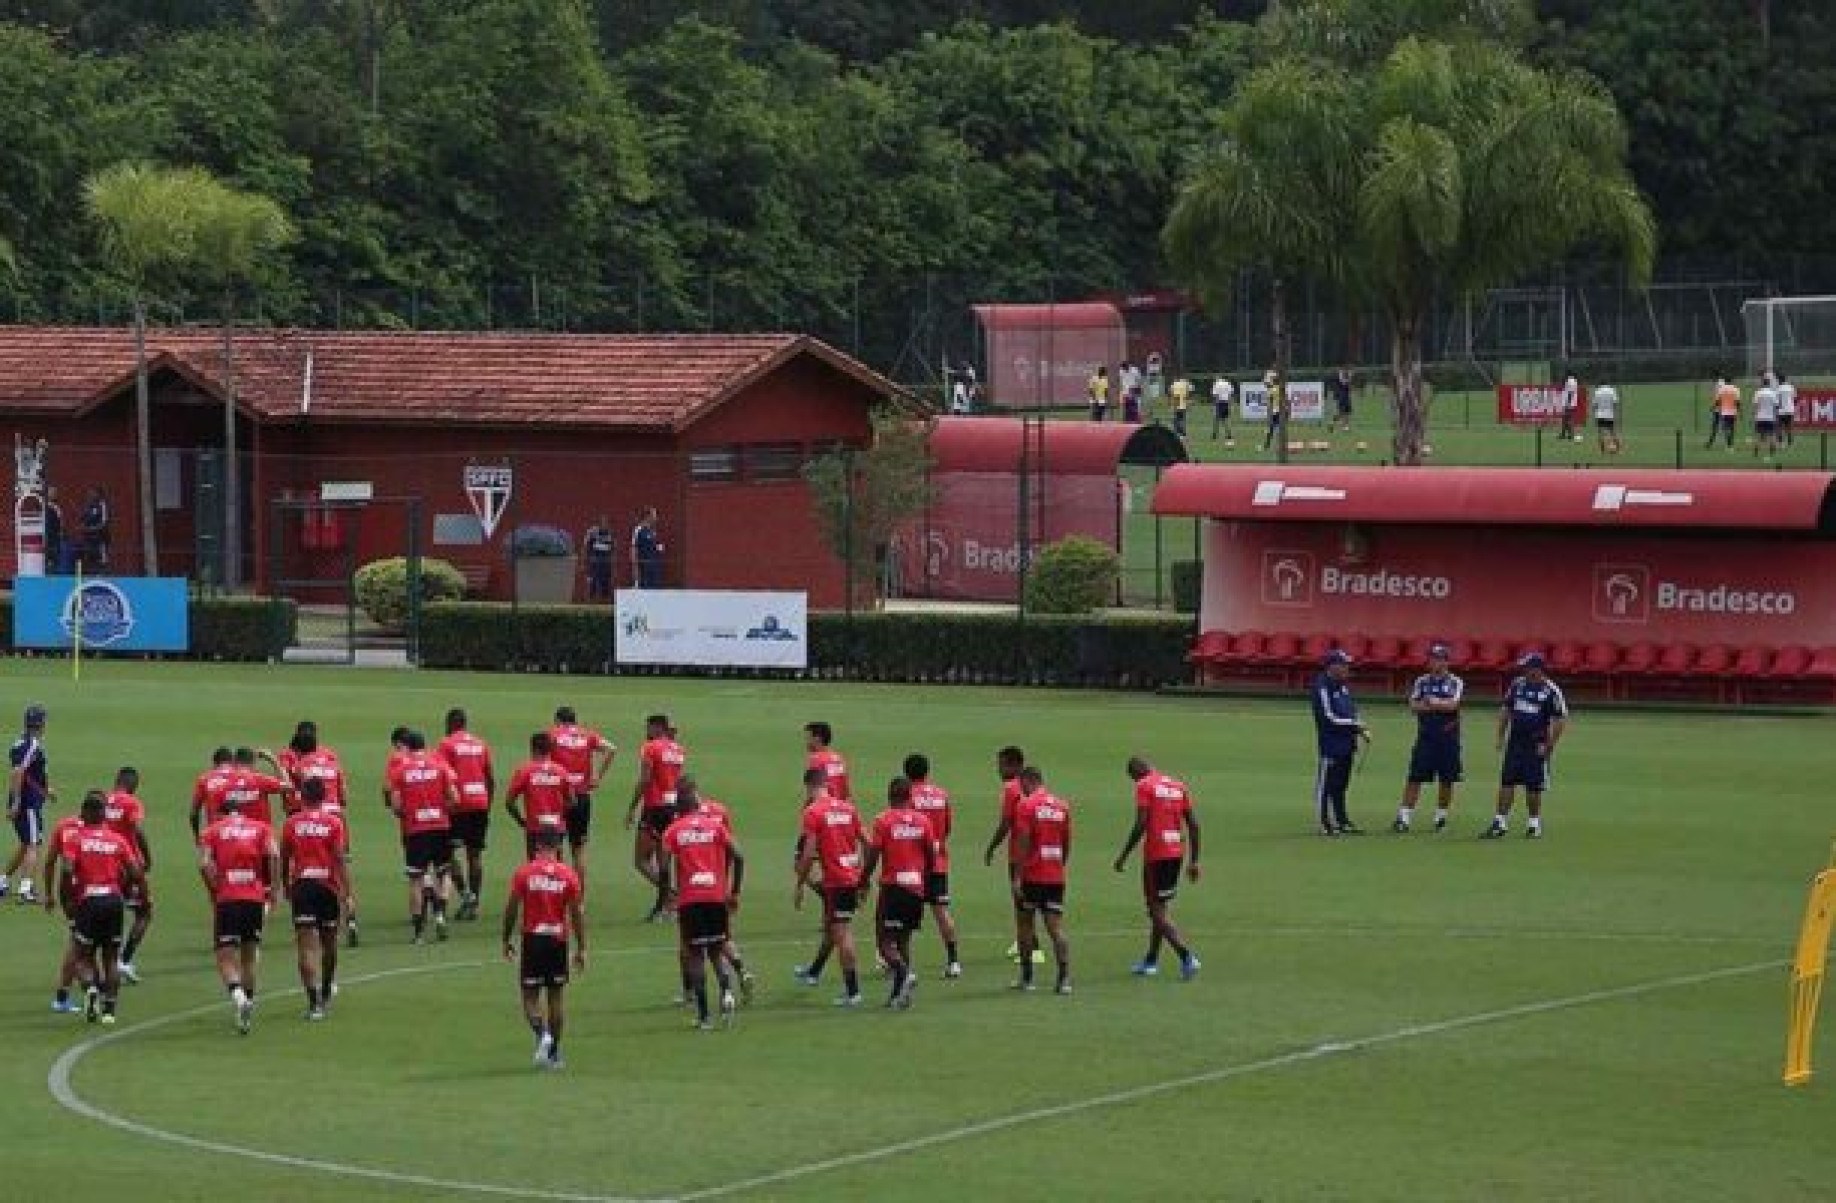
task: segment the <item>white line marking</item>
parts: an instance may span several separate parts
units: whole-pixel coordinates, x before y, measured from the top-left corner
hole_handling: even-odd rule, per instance
[[[876,1162],[941,1145],[1042,1122],[1141,1101],[1158,1095],[1302,1064],[1346,1053],[1492,1024],[1778,969],[1789,963],[1780,959],[1672,977],[1405,1027],[1367,1037],[1341,1041],[1326,1041],[1289,1053],[1047,1107],[1015,1113],[876,1148],[827,1159],[739,1181],[682,1193],[668,1203],[688,1203],[723,1198],[838,1170]]]

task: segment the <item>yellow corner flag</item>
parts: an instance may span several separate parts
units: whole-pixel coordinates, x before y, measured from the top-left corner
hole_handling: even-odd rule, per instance
[[[1783,1080],[1788,1087],[1807,1084],[1812,1076],[1811,1060],[1814,1032],[1822,989],[1833,919],[1836,915],[1836,868],[1821,873],[1813,880],[1792,966],[1787,1046]]]

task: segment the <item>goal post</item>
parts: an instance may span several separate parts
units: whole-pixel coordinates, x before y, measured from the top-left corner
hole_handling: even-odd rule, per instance
[[[1836,295],[1818,296],[1756,298],[1747,300],[1742,307],[1747,352],[1746,373],[1749,380],[1756,380],[1769,369],[1796,382],[1826,385],[1836,382]]]

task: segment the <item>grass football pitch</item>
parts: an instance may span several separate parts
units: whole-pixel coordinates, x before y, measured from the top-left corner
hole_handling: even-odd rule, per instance
[[[1836,1096],[1825,1080],[1794,1091],[1780,1085],[1786,970],[1808,880],[1829,852],[1828,719],[1578,711],[1550,799],[1547,840],[1476,841],[1495,772],[1488,713],[1469,715],[1468,785],[1449,833],[1326,841],[1311,834],[1312,731],[1300,703],[970,689],[387,673],[111,663],[89,665],[79,687],[58,662],[7,662],[8,697],[49,704],[51,764],[67,805],[123,761],[142,768],[155,845],[158,918],[112,1035],[47,1010],[62,924],[8,902],[0,912],[0,1094],[7,1102],[0,1166],[9,1198],[83,1200],[525,1198],[529,1199],[1014,1200],[1829,1199],[1836,1190]],[[399,721],[433,728],[447,705],[467,705],[508,771],[520,743],[563,701],[625,745],[596,817],[592,966],[572,989],[566,1072],[537,1073],[493,931],[516,842],[498,816],[485,914],[445,945],[409,946],[393,831],[375,799],[385,732]],[[204,901],[188,859],[182,799],[216,742],[278,741],[313,716],[351,770],[365,944],[344,959],[345,988],[328,1023],[303,1024],[283,911],[273,916],[255,1033],[237,1038],[209,962]],[[832,992],[791,983],[814,923],[788,906],[802,721],[831,719],[863,796],[876,792],[907,750],[925,749],[957,799],[954,883],[968,974],[946,984],[933,930],[917,941],[925,980],[911,1013],[833,1011]],[[705,788],[730,803],[753,871],[737,926],[765,987],[734,1032],[695,1034],[677,1007],[671,931],[638,922],[645,905],[617,819],[628,796],[637,723],[653,708],[674,713]],[[1070,910],[1076,995],[1010,993],[1006,893],[979,856],[994,819],[993,751],[1023,743],[1078,815]],[[1138,750],[1194,786],[1205,828],[1205,877],[1177,905],[1205,966],[1197,982],[1129,977],[1142,945],[1135,879],[1109,869],[1129,818],[1123,760]],[[1371,703],[1378,743],[1353,787],[1353,813],[1374,833],[1388,827],[1409,742],[1406,718],[1394,703]]]

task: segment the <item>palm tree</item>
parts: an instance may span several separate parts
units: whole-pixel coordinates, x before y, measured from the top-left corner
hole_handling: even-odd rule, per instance
[[[195,260],[196,230],[200,214],[207,209],[215,182],[200,169],[163,168],[137,163],[121,163],[99,171],[84,181],[85,205],[101,231],[104,253],[131,291],[136,352],[136,420],[138,507],[144,575],[157,575],[158,555],[150,425],[150,403],[146,348],[146,298],[151,281],[159,274],[183,269]]]
[[[241,547],[240,504],[240,460],[236,428],[236,388],[234,338],[236,287],[251,275],[262,258],[291,240],[295,231],[282,209],[272,198],[217,185],[197,225],[195,244],[199,269],[221,288],[223,327],[225,475],[222,586],[233,589],[239,582]]]
[[[1291,363],[1285,299],[1290,280],[1307,277],[1344,284],[1354,269],[1347,236],[1348,202],[1355,133],[1354,98],[1341,75],[1292,69],[1284,62],[1260,69],[1246,79],[1220,121],[1221,140],[1196,166],[1180,189],[1162,235],[1171,265],[1214,307],[1228,293],[1235,278],[1246,269],[1262,272],[1269,277],[1277,393],[1285,395]],[[1284,405],[1276,435],[1278,459],[1287,459],[1287,411]]]

